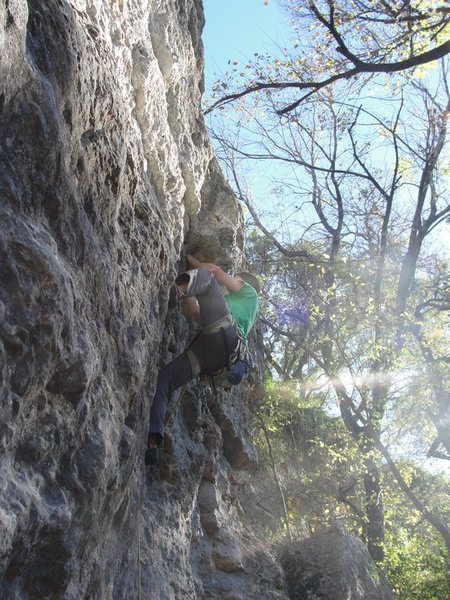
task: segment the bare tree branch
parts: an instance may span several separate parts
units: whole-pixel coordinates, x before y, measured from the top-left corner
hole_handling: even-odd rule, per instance
[[[387,73],[385,74],[404,71],[440,59],[450,53],[450,41],[447,41],[433,49],[405,60],[391,63],[370,63],[357,60],[357,66],[327,78],[320,81],[296,82],[258,82],[251,85],[242,91],[225,95],[216,101],[204,111],[205,115],[216,109],[253,93],[265,90],[284,90],[289,89],[310,90],[310,92],[296,101],[276,111],[278,115],[282,116],[293,111],[305,100],[313,94],[326,87],[340,80],[348,80],[364,74]]]

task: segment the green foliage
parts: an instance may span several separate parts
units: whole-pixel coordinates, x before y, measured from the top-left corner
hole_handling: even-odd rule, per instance
[[[426,535],[416,535],[405,538],[405,532],[396,530],[394,537],[388,529],[385,550],[386,558],[382,566],[391,584],[396,597],[402,600],[444,600],[447,596],[450,582],[448,574],[450,567],[445,549],[442,540],[438,539],[436,535],[429,531]]]
[[[326,414],[323,408],[324,397],[319,394],[301,400],[299,383],[294,381],[285,382],[268,380],[266,384],[266,398],[258,413],[270,438],[272,457],[268,453],[267,441],[260,428],[255,437],[263,465],[269,466],[273,458],[285,493],[291,529],[299,535],[311,534],[332,524],[337,519],[346,521],[348,528],[356,533],[361,531],[362,524],[355,521],[351,514],[350,500],[347,506],[339,503],[339,497],[344,488],[348,488],[348,496],[360,493],[355,488],[361,467],[359,463],[356,445],[346,431],[340,419]],[[276,498],[277,494],[275,488],[269,497]],[[281,510],[279,505],[278,510],[281,516]]]
[[[422,517],[418,511],[412,509],[410,504],[399,494],[398,489],[388,475],[386,479],[385,494],[386,528],[385,559],[382,566],[398,598],[402,600],[442,600],[446,598],[450,587],[450,566],[449,557],[442,539]],[[415,488],[428,495],[431,508],[440,510],[450,518],[450,510],[448,505],[449,481],[445,475],[432,474],[421,469],[411,463],[401,463],[400,467],[405,477]]]
[[[301,401],[299,381],[291,380],[284,382],[269,379],[266,383],[266,397],[259,414],[270,437],[272,454],[284,492],[291,529],[296,537],[307,536],[326,528],[337,521],[344,524],[349,531],[363,538],[366,524],[363,508],[364,500],[360,480],[365,471],[363,456],[339,419],[331,416],[324,409],[324,395],[318,394]],[[389,471],[384,468],[383,491],[386,531],[384,546],[385,559],[380,565],[399,600],[444,600],[449,586],[449,559],[442,539],[401,494]],[[443,513],[445,519],[450,519],[448,499],[450,485],[447,475],[429,473],[408,460],[397,464],[404,478],[417,494],[427,495],[429,508]],[[264,531],[275,543],[286,534],[286,526],[274,480],[270,473],[270,458],[265,437],[260,428],[255,437],[261,457],[266,498],[271,499],[267,507],[279,513],[278,526]]]

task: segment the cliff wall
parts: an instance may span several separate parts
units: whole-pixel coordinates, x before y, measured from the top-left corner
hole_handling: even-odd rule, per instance
[[[257,382],[232,391],[220,386],[217,395],[188,386],[182,397],[175,395],[169,411],[167,439],[160,467],[145,471],[143,460],[149,410],[158,369],[183,347],[189,337],[189,325],[179,308],[168,310],[168,289],[182,266],[185,249],[227,267],[240,264],[242,245],[242,216],[212,154],[200,109],[203,62],[201,35],[204,16],[199,0],[0,0],[0,598],[16,599],[148,599],[157,600],[286,598],[281,570],[246,528],[238,496],[244,470],[255,466],[249,407],[257,395]]]

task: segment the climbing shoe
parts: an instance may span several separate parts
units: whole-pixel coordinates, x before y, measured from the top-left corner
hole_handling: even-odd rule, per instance
[[[147,448],[145,454],[145,465],[147,466],[156,465],[159,461],[161,448]]]
[[[150,432],[148,435],[148,445],[146,449],[145,456],[145,465],[154,465],[158,463],[163,443],[163,437],[160,433],[154,432]]]

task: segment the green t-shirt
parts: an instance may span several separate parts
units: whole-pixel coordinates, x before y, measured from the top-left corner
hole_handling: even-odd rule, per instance
[[[247,338],[251,329],[257,320],[259,311],[259,302],[258,295],[254,288],[247,283],[244,283],[240,290],[236,292],[230,291],[225,297],[230,311],[236,322],[239,333],[245,340]]]

